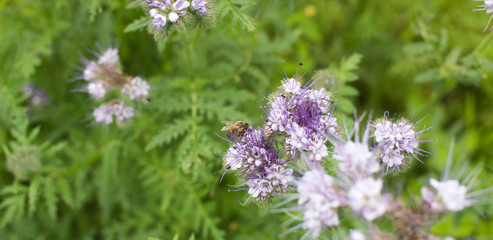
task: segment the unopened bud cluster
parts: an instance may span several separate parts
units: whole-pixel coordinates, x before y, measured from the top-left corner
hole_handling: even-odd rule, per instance
[[[110,48],[99,55],[97,60],[93,61],[85,61],[85,69],[83,70],[82,77],[86,82],[84,90],[90,94],[93,99],[99,102],[105,102],[98,107],[94,109],[93,114],[95,121],[107,125],[111,123],[116,119],[117,122],[124,122],[134,116],[134,108],[131,106],[133,102],[145,100],[149,93],[150,85],[140,77],[127,76],[123,74],[118,65],[119,60],[118,49]]]

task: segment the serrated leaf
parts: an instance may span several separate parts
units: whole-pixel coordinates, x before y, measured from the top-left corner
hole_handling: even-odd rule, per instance
[[[58,192],[62,200],[69,206],[73,207],[74,205],[74,199],[72,193],[71,188],[66,179],[62,178],[59,178],[56,180]]]
[[[43,184],[44,188],[43,194],[48,211],[49,214],[52,219],[56,219],[57,206],[57,202],[58,200],[56,196],[56,192],[54,184],[52,179],[46,179]]]
[[[124,34],[125,33],[136,31],[145,28],[147,25],[151,20],[148,16],[144,16],[140,18],[133,21],[132,23],[128,24],[124,30]]]
[[[28,197],[29,205],[29,215],[31,215],[35,212],[37,204],[39,192],[39,189],[41,185],[41,182],[39,178],[34,178],[31,182],[30,186],[29,187]]]
[[[186,133],[191,125],[191,124],[190,120],[186,119],[178,119],[180,120],[175,120],[172,124],[165,126],[165,127],[162,131],[152,138],[146,146],[145,151],[148,151],[158,146],[161,146],[170,142],[174,139]]]
[[[224,16],[228,14],[229,12],[230,14],[231,12],[233,25],[239,24],[242,28],[246,29],[251,32],[255,32],[255,26],[254,28],[253,22],[250,17],[240,10],[236,5],[241,5],[240,2],[235,2],[235,4],[233,4],[231,0],[225,0],[225,1],[221,3],[218,7],[219,10],[220,8],[221,15]]]

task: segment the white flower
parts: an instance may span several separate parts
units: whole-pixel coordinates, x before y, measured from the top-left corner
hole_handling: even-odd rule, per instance
[[[454,212],[459,211],[472,204],[467,198],[467,187],[462,185],[455,179],[447,180],[440,182],[432,178],[428,181],[430,181],[430,185],[436,189],[436,195],[433,191],[426,187],[423,187],[421,190],[423,201],[427,203],[431,206],[434,211],[439,212],[447,211]]]
[[[299,181],[296,185],[298,193],[298,204],[302,205],[304,214],[302,227],[309,230],[309,231],[313,237],[317,237],[325,227],[338,225],[339,221],[337,213],[337,208],[341,206],[340,195],[338,191],[338,187],[335,179],[319,169],[315,169],[304,173],[303,177]]]
[[[293,78],[286,79],[288,80],[283,81],[283,85],[282,85],[286,93],[291,93],[295,94],[299,92],[301,88],[301,84],[297,80]]]
[[[95,109],[94,109],[93,113],[94,119],[95,117],[96,122],[102,122],[107,125],[108,124],[112,123],[113,119],[112,114],[113,116],[113,110],[111,106],[109,105],[101,105],[101,106]]]
[[[231,147],[227,150],[226,158],[225,156],[226,166],[230,168],[228,169],[235,170],[236,170],[242,166],[242,158],[237,155],[239,154],[238,152],[235,148]]]
[[[344,144],[339,145],[335,147],[334,151],[333,158],[340,162],[339,167],[345,173],[354,178],[365,178],[378,171],[379,169],[379,163],[375,160],[373,152],[370,151],[367,144],[357,142],[349,141]]]
[[[134,77],[131,82],[124,85],[122,90],[122,94],[126,94],[133,100],[139,98],[146,97],[150,88],[149,84],[141,78],[139,77]]]
[[[191,7],[196,10],[203,16],[207,14],[207,8],[208,4],[207,1],[203,0],[192,0]]]
[[[103,98],[107,91],[102,81],[98,81],[96,82],[92,82],[87,85],[87,90],[90,95],[97,99]]]
[[[273,188],[271,184],[268,180],[262,179],[251,179],[246,182],[246,183],[249,187],[248,193],[253,197],[259,199],[265,199],[273,190]]]
[[[172,9],[173,11],[168,14],[168,17],[170,21],[174,23],[177,22],[178,22],[180,16],[184,16],[186,13],[186,11],[185,11],[190,5],[191,4],[187,1],[182,0],[178,0],[172,5]]]
[[[95,62],[93,61],[91,61],[87,63],[86,67],[83,72],[83,78],[88,81],[95,80],[100,69],[99,65]]]
[[[365,235],[361,232],[358,230],[351,230],[351,231],[350,235],[349,240],[366,240]]]
[[[100,56],[98,60],[98,64],[103,65],[115,65],[118,61],[119,58],[118,53],[118,49],[109,48]]]
[[[381,179],[366,178],[366,179],[357,180],[353,186],[350,189],[348,193],[348,198],[349,204],[351,208],[356,214],[364,217],[367,221],[371,221],[385,213],[388,202],[388,197],[382,197],[381,192],[383,185],[383,183]]]
[[[159,12],[157,9],[151,9],[149,12],[150,16],[154,18],[154,19],[152,22],[152,24],[156,26],[158,29],[162,29],[166,25],[166,21],[167,21],[165,16],[160,13]]]
[[[293,169],[290,168],[286,169],[283,166],[274,164],[268,168],[266,169],[267,175],[267,179],[271,180],[272,184],[272,185],[276,190],[280,192],[284,192],[287,191],[288,185],[294,181],[293,174]]]
[[[119,122],[122,122],[134,116],[134,112],[133,107],[131,107],[121,102],[112,104],[113,112]]]

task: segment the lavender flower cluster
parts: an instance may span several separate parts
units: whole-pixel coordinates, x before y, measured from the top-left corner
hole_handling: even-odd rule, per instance
[[[202,0],[192,0],[191,2],[184,0],[143,0],[142,6],[152,19],[148,26],[150,31],[154,32],[155,36],[161,35],[172,26],[180,24],[184,22],[191,22],[199,18],[204,18],[211,17],[210,13],[212,10],[212,5],[208,1]]]
[[[490,191],[484,190],[472,192],[474,177],[469,177],[466,184],[458,181],[460,176],[448,179],[448,172],[441,181],[430,178],[430,184],[434,189],[426,187],[421,188],[422,202],[420,209],[410,209],[404,206],[401,197],[384,192],[384,177],[390,172],[397,173],[410,164],[410,159],[425,156],[426,152],[418,148],[419,144],[425,142],[417,139],[427,128],[417,131],[416,124],[407,119],[391,120],[386,112],[382,118],[373,121],[369,119],[361,137],[359,132],[363,117],[355,120],[354,129],[343,134],[334,113],[335,101],[330,93],[324,88],[316,88],[316,80],[302,85],[299,77],[283,79],[281,88],[275,93],[267,97],[267,104],[262,108],[266,114],[263,126],[256,129],[250,126],[241,134],[227,133],[231,145],[225,156],[225,171],[235,171],[237,176],[245,183],[238,186],[242,190],[248,190],[249,198],[253,198],[257,201],[264,201],[272,196],[280,196],[295,204],[279,209],[283,212],[291,212],[290,216],[302,222],[286,232],[291,232],[301,228],[306,230],[304,237],[318,237],[324,229],[340,225],[339,213],[342,208],[350,209],[353,214],[366,222],[371,230],[367,234],[372,239],[393,239],[390,234],[375,229],[375,225],[369,223],[384,215],[394,220],[397,237],[409,239],[424,239],[433,235],[423,235],[423,231],[429,226],[429,219],[442,212],[456,212],[481,201],[478,197]],[[365,239],[361,232],[354,230],[351,234],[351,239]],[[331,174],[326,171],[327,165],[332,165]]]
[[[88,92],[95,101],[101,101],[109,98],[110,100],[94,109],[93,114],[95,121],[107,125],[113,122],[114,117],[121,123],[134,116],[134,108],[126,103],[132,101],[145,100],[149,93],[150,87],[148,83],[140,77],[133,77],[124,75],[118,66],[119,58],[117,49],[109,48],[100,55],[96,61],[84,60],[85,67],[82,73],[82,79],[86,81],[84,91]]]

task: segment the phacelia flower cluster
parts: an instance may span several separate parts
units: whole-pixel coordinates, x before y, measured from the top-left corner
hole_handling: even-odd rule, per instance
[[[462,185],[455,179],[442,181],[440,182],[432,178],[430,180],[430,185],[436,190],[434,191],[427,187],[422,187],[421,192],[424,203],[430,205],[432,210],[436,212],[442,212],[446,211],[453,212],[459,211],[463,209],[471,204],[467,197],[467,187]]]
[[[272,139],[265,138],[263,129],[256,130],[252,127],[248,127],[242,135],[235,136],[230,132],[229,137],[232,144],[225,156],[225,166],[227,170],[237,170],[245,182],[247,186],[249,194],[258,201],[263,201],[272,193],[282,193],[287,191],[289,185],[293,180],[293,169],[286,168],[286,161],[281,159],[273,144]]]
[[[415,131],[416,124],[404,119],[390,120],[386,112],[382,118],[375,121],[368,119],[366,127],[360,134],[360,127],[363,117],[354,119],[354,128],[343,136],[333,113],[334,109],[332,95],[323,88],[313,88],[314,82],[304,85],[296,78],[285,78],[277,92],[268,97],[267,105],[262,108],[266,115],[263,126],[258,129],[248,126],[236,134],[228,131],[228,139],[232,143],[225,156],[225,171],[236,171],[236,175],[245,182],[240,187],[258,201],[263,201],[270,197],[282,194],[288,200],[281,202],[279,206],[291,203],[287,208],[278,209],[282,212],[290,212],[293,219],[302,221],[286,232],[291,232],[300,228],[306,230],[305,236],[318,237],[325,229],[340,225],[340,214],[348,211],[340,211],[349,208],[353,214],[372,227],[367,231],[369,239],[434,239],[434,236],[424,231],[430,227],[430,221],[439,212],[455,212],[485,200],[477,197],[493,189],[486,189],[470,192],[471,186],[478,175],[476,171],[463,182],[448,178],[448,171],[442,181],[430,179],[431,188],[425,187],[421,189],[423,204],[417,208],[407,208],[399,196],[393,197],[384,190],[384,178],[387,172],[399,170],[410,163],[410,159],[425,156],[426,152],[418,148],[419,144],[427,141],[417,140],[426,129]],[[395,235],[380,231],[373,222],[383,215],[390,216],[395,226]],[[350,239],[364,239],[365,235],[355,230],[350,235]],[[446,164],[445,170],[450,170],[450,164]]]
[[[423,151],[418,148],[419,143],[424,142],[417,139],[426,129],[417,132],[414,130],[415,124],[411,124],[409,120],[403,119],[396,121],[388,119],[388,111],[382,119],[377,120],[373,122],[374,136],[377,143],[377,147],[380,151],[378,158],[381,162],[383,168],[387,171],[398,171],[409,164],[411,157],[418,159],[417,155],[424,156]]]
[[[108,100],[107,103],[100,106],[94,109],[93,114],[95,120],[106,125],[112,123],[114,118],[119,122],[123,122],[134,116],[134,108],[128,104],[128,100],[139,101],[145,100],[149,93],[150,87],[148,83],[140,77],[133,77],[124,75],[118,65],[119,59],[118,50],[114,48],[109,48],[100,55],[96,61],[84,61],[85,67],[81,76],[86,82],[84,90],[90,94],[92,98],[98,101],[103,101]]]
[[[315,169],[306,172],[296,185],[298,194],[298,204],[302,207],[303,213],[303,219],[302,228],[307,230],[312,237],[317,237],[325,227],[336,226],[340,224],[337,209],[342,206],[345,193],[344,190],[339,187],[338,180],[327,174],[322,169]]]
[[[203,21],[210,22],[213,17],[210,14],[212,10],[212,6],[208,1],[202,0],[194,0],[190,1],[182,0],[143,0],[142,6],[152,19],[148,25],[148,29],[153,32],[156,38],[160,37],[173,26],[177,25],[182,28],[188,25],[194,25],[198,21]]]
[[[282,87],[279,92],[270,97],[268,105],[264,110],[267,114],[267,118],[264,127],[267,137],[271,137],[275,134],[285,134],[285,151],[288,156],[293,157],[300,153],[304,153],[308,154],[308,159],[312,162],[319,164],[328,156],[328,150],[325,144],[327,140],[327,135],[339,135],[337,121],[333,114],[333,109],[331,101],[330,95],[325,88],[311,89],[309,85],[302,86],[300,82],[294,78],[284,79]]]

